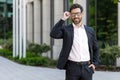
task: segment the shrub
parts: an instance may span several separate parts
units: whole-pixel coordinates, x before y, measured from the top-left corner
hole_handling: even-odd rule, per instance
[[[3,45],[4,44],[4,40],[2,39],[0,39],[0,45]]]
[[[41,54],[50,50],[50,47],[49,46],[45,44],[39,45],[40,44],[31,43],[30,45],[29,43],[28,50],[26,50],[36,54],[37,55],[41,55]]]
[[[36,66],[44,66],[48,67],[56,65],[56,61],[48,58],[46,57],[38,56],[40,57],[29,57],[20,59],[20,60],[17,58],[13,59],[19,63],[27,65]]]
[[[100,53],[101,64],[103,64],[108,66],[112,65],[115,65],[116,61],[116,58],[119,57],[120,57],[120,47],[119,47],[116,45],[112,46],[106,45],[107,46],[103,49],[100,49],[100,51],[101,55]]]
[[[12,56],[12,51],[5,49],[0,49],[0,55],[8,58],[8,57]]]
[[[7,41],[3,44],[3,48],[7,49],[11,51],[12,51],[13,47],[13,44],[12,39],[10,39],[6,40]]]

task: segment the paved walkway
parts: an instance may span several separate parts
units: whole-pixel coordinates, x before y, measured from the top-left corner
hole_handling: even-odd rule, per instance
[[[7,59],[0,56],[0,80],[65,80],[64,78],[65,74],[64,76],[64,70],[52,69],[51,68],[37,67],[27,66],[18,64]],[[94,75],[94,79],[92,80],[120,80],[120,72],[108,72],[96,71]]]

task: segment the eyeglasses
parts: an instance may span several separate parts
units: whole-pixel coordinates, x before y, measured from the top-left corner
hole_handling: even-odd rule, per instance
[[[80,16],[81,14],[81,12],[76,12],[78,13],[71,13],[71,17]]]

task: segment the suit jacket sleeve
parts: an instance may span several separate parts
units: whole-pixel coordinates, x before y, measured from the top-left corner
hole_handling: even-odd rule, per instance
[[[50,36],[53,38],[59,39],[63,38],[63,25],[65,21],[61,19],[61,20],[58,21],[52,29],[50,33]]]

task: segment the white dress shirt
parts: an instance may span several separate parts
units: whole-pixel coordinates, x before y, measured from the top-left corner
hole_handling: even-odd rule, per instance
[[[79,62],[84,61],[89,61],[90,60],[90,56],[88,44],[88,40],[86,32],[83,23],[79,28],[77,27],[73,24],[74,30],[74,35],[72,48],[69,55],[68,60]]]

